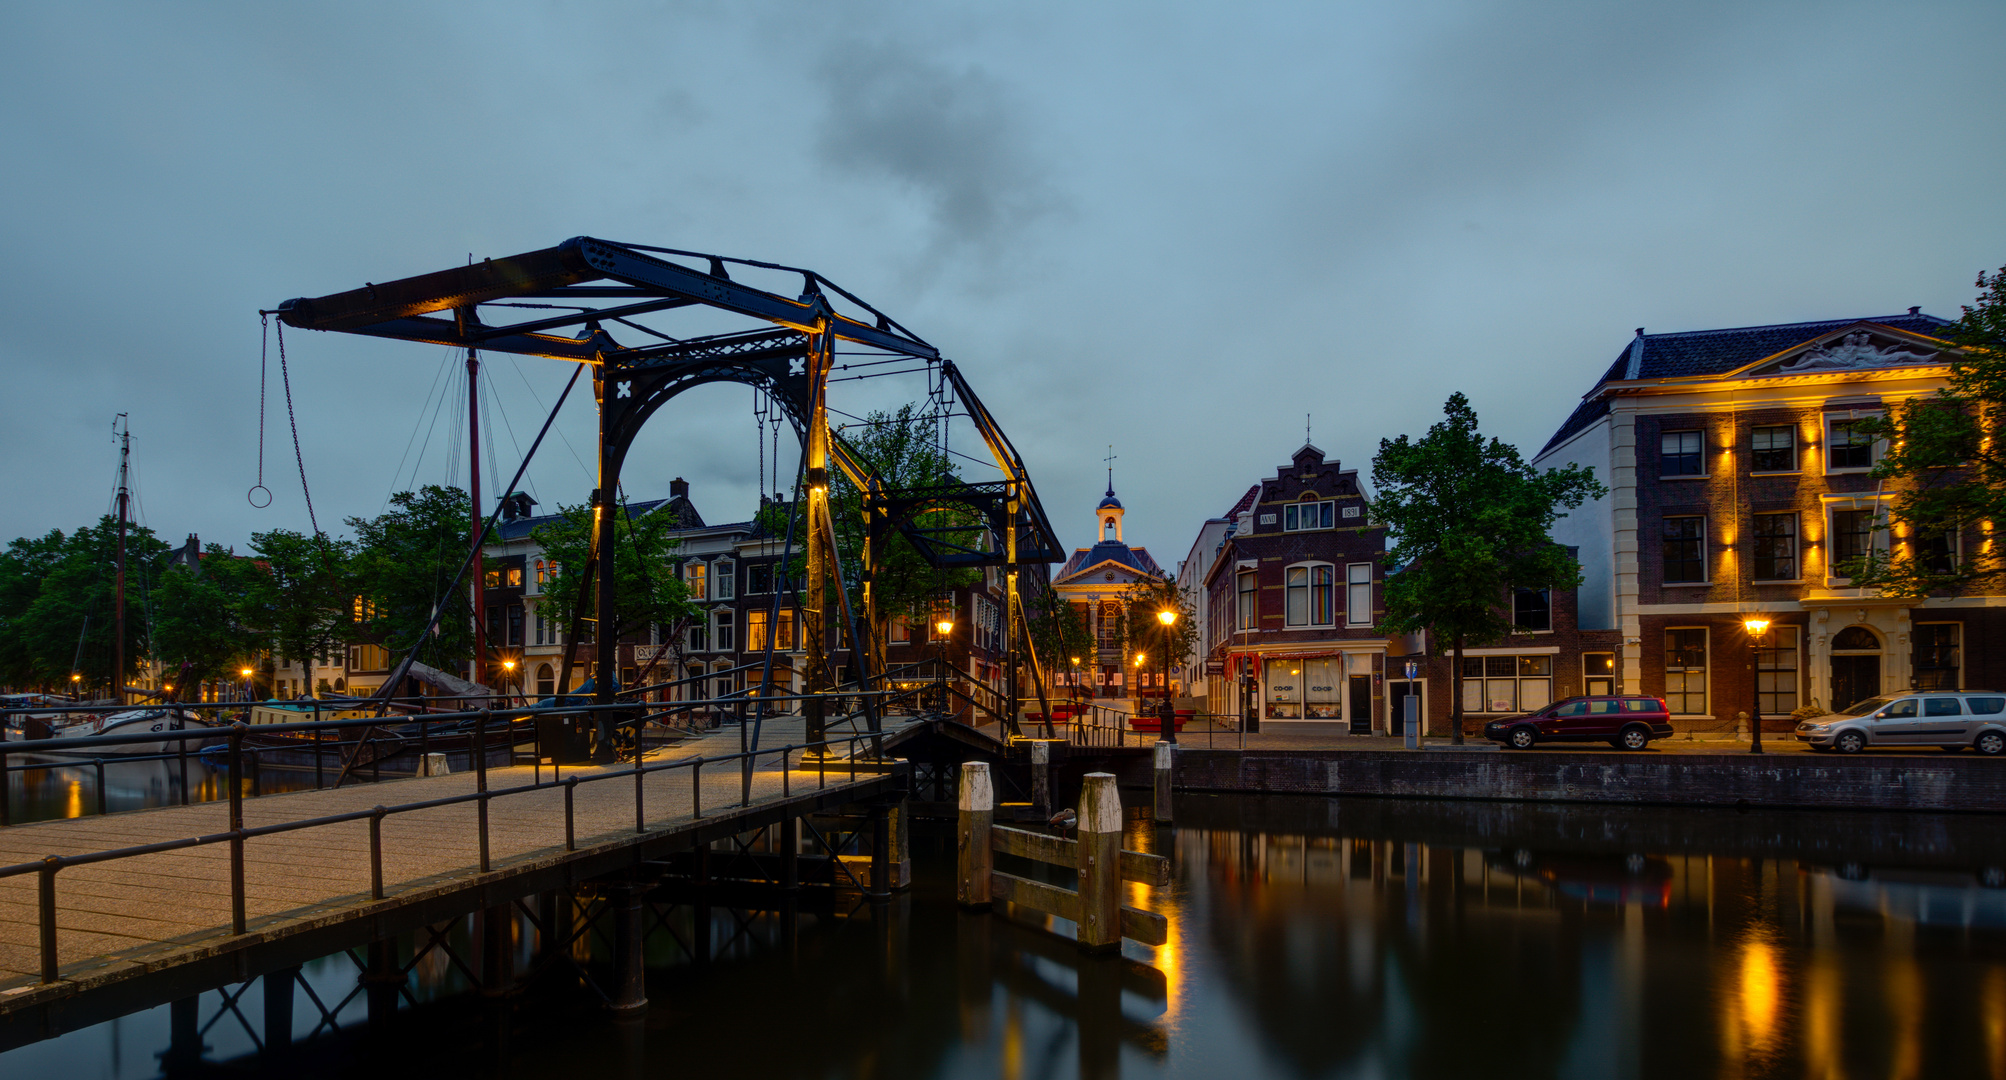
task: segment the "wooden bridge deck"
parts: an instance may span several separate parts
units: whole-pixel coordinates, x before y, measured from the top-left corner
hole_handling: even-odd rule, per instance
[[[317,955],[373,940],[394,925],[408,927],[617,870],[679,846],[875,794],[896,780],[889,768],[845,760],[842,746],[822,771],[795,752],[784,777],[779,755],[762,756],[752,776],[750,806],[743,806],[740,761],[720,762],[700,770],[702,819],[693,816],[691,769],[677,768],[644,775],[645,833],[637,832],[632,766],[564,769],[565,776],[615,775],[575,786],[575,851],[566,850],[563,786],[489,799],[490,873],[478,872],[477,802],[391,814],[382,824],[384,901],[371,900],[369,821],[360,819],[245,841],[246,935],[231,936],[230,845],[222,843],[66,868],[56,875],[61,981],[41,985],[36,874],[0,879],[0,1025],[9,1013],[174,967],[228,957],[245,976],[280,964],[247,959],[246,950],[291,937],[302,937],[288,953]],[[222,801],[36,823],[0,829],[0,866],[228,832],[228,803]],[[247,828],[472,793],[476,778],[465,773],[264,796],[243,801]],[[648,762],[739,752],[735,728],[649,753]],[[489,791],[531,784],[531,766],[488,770]],[[800,743],[799,720],[768,723],[765,745]],[[402,908],[408,918],[383,919]]]

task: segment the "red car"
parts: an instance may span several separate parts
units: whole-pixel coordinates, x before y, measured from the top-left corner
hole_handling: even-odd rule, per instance
[[[1620,749],[1641,750],[1653,739],[1669,737],[1673,732],[1666,704],[1662,698],[1624,695],[1620,696],[1583,696],[1567,698],[1534,713],[1490,722],[1484,726],[1484,736],[1516,749],[1528,749],[1543,741],[1606,741]]]

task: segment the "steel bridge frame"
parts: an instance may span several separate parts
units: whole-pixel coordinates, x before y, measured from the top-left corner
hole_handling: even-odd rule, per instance
[[[806,486],[806,571],[801,604],[809,739],[819,739],[825,722],[821,698],[837,686],[828,658],[827,587],[833,577],[853,658],[866,689],[886,671],[885,643],[875,641],[874,554],[895,530],[935,567],[1003,567],[1006,578],[1007,728],[1017,728],[1019,648],[1042,701],[1046,686],[1017,583],[1021,566],[1066,558],[1019,454],[955,365],[934,347],[880,311],[810,269],[578,236],[553,247],[322,296],[287,300],[275,310],[288,326],[558,359],[592,365],[598,414],[598,485],[592,493],[593,535],[558,692],[567,693],[587,594],[597,585],[595,613],[610,630],[616,609],[613,564],[615,530],[609,517],[624,461],[642,427],[667,402],[695,386],[730,381],[760,388],[783,407],[802,445]],[[1001,481],[898,490],[885,484],[829,427],[826,394],[839,340],[939,366],[1003,474]],[[862,613],[851,612],[842,580],[828,493],[831,460],[864,493],[865,543],[860,554]],[[677,339],[632,320],[685,307],[704,307],[749,318],[774,327]],[[727,263],[802,275],[802,292],[794,300],[731,279]],[[601,677],[595,681],[595,704],[614,704],[618,640],[610,631],[594,638]],[[493,326],[482,317],[531,301],[553,301],[576,309]],[[953,535],[970,529],[923,526],[918,517],[943,510],[965,513],[989,542],[961,543]],[[630,345],[616,340],[608,326],[628,327],[659,340]],[[866,320],[836,310],[830,291],[868,315]],[[669,257],[706,264],[702,270]]]

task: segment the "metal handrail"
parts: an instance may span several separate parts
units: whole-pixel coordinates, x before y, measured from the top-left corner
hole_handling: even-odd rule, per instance
[[[232,936],[246,933],[243,845],[249,839],[366,819],[371,822],[371,900],[383,901],[381,822],[387,816],[472,802],[478,803],[479,870],[491,873],[487,806],[491,799],[561,787],[565,790],[566,851],[576,851],[574,797],[577,784],[634,776],[637,834],[646,834],[645,775],[684,767],[692,770],[691,818],[702,819],[700,772],[703,765],[774,755],[780,756],[783,799],[791,797],[791,755],[796,751],[820,751],[817,759],[818,789],[827,787],[828,749],[839,741],[848,747],[849,780],[854,783],[858,773],[857,744],[882,735],[867,733],[840,740],[827,739],[750,752],[645,764],[637,747],[633,768],[582,775],[495,790],[487,789],[485,754],[477,755],[475,792],[250,828],[243,826],[241,785],[231,785],[230,828],[223,832],[69,856],[49,855],[40,860],[0,867],[0,879],[39,874],[38,917],[42,984],[54,983],[60,979],[56,911],[56,874],[66,868],[226,842],[231,845]],[[242,738],[249,726],[238,722],[229,732],[232,773],[240,765]],[[477,712],[477,731],[483,734],[492,710]],[[749,786],[738,805],[751,806]]]

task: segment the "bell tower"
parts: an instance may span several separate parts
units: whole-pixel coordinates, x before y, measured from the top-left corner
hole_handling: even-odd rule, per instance
[[[1125,512],[1121,503],[1116,497],[1110,485],[1104,498],[1097,507],[1097,543],[1123,542],[1122,519]]]

